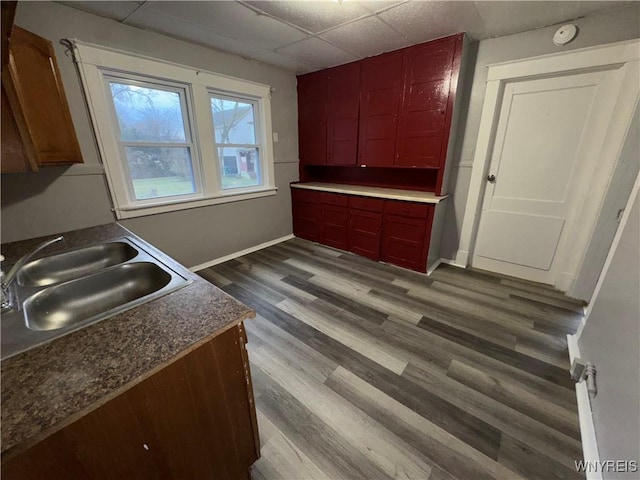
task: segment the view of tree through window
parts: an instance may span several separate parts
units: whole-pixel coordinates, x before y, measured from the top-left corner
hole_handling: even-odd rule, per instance
[[[262,184],[260,169],[259,146],[256,140],[255,105],[248,101],[213,95],[211,95],[211,106],[215,135],[221,174],[222,188],[227,189],[255,186]]]
[[[168,90],[119,81],[110,81],[110,88],[120,132],[120,141],[124,149],[135,196],[139,200],[151,198],[192,194],[196,192],[191,151],[191,140],[189,130],[185,126],[185,107],[181,97],[185,92],[177,90]]]

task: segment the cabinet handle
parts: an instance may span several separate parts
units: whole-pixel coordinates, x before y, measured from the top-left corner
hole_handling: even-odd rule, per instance
[[[491,182],[489,183],[494,183],[496,179],[495,175],[492,174],[487,176],[487,181]]]

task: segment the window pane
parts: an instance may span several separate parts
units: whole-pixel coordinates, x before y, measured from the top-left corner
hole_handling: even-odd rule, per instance
[[[110,82],[111,92],[120,129],[122,141],[143,142],[166,142],[181,143],[186,142],[186,137],[181,103],[179,93],[163,90],[122,83]]]
[[[216,143],[221,144],[256,144],[255,135],[254,105],[250,103],[213,97],[211,99],[211,106],[215,132]]]
[[[135,196],[137,200],[160,197],[193,194],[196,190],[192,165],[189,149],[180,147],[126,147],[125,149],[131,177],[133,184]]]
[[[222,178],[222,189],[229,189],[262,185],[259,158],[259,153],[257,148],[251,148],[219,147],[218,152],[221,166]]]

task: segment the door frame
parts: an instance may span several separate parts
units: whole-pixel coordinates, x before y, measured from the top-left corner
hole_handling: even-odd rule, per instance
[[[598,175],[593,175],[589,188],[589,194],[579,214],[580,222],[574,222],[568,234],[575,247],[569,257],[560,259],[563,266],[554,286],[560,290],[570,292],[578,280],[575,276],[584,261],[589,242],[595,233],[596,221],[609,186],[640,95],[640,39],[633,40],[489,65],[485,96],[473,162],[469,189],[455,264],[462,267],[469,265],[474,249],[486,184],[485,179],[490,165],[505,85],[509,81],[550,77],[564,74],[583,73],[591,71],[617,69],[621,71],[620,87],[615,103],[614,112],[599,154],[604,161],[598,166]]]

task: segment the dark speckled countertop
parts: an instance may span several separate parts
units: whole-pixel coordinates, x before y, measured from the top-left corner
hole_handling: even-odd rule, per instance
[[[253,311],[208,282],[192,273],[172,259],[143,241],[146,249],[179,273],[194,281],[190,285],[145,304],[109,318],[2,361],[1,366],[1,406],[2,448],[3,456],[30,446],[81,417],[227,329],[255,315]],[[124,236],[139,238],[117,223],[64,233],[66,243],[50,247],[41,253],[45,256],[61,251]],[[9,265],[52,235],[45,237],[2,245],[2,253]]]

